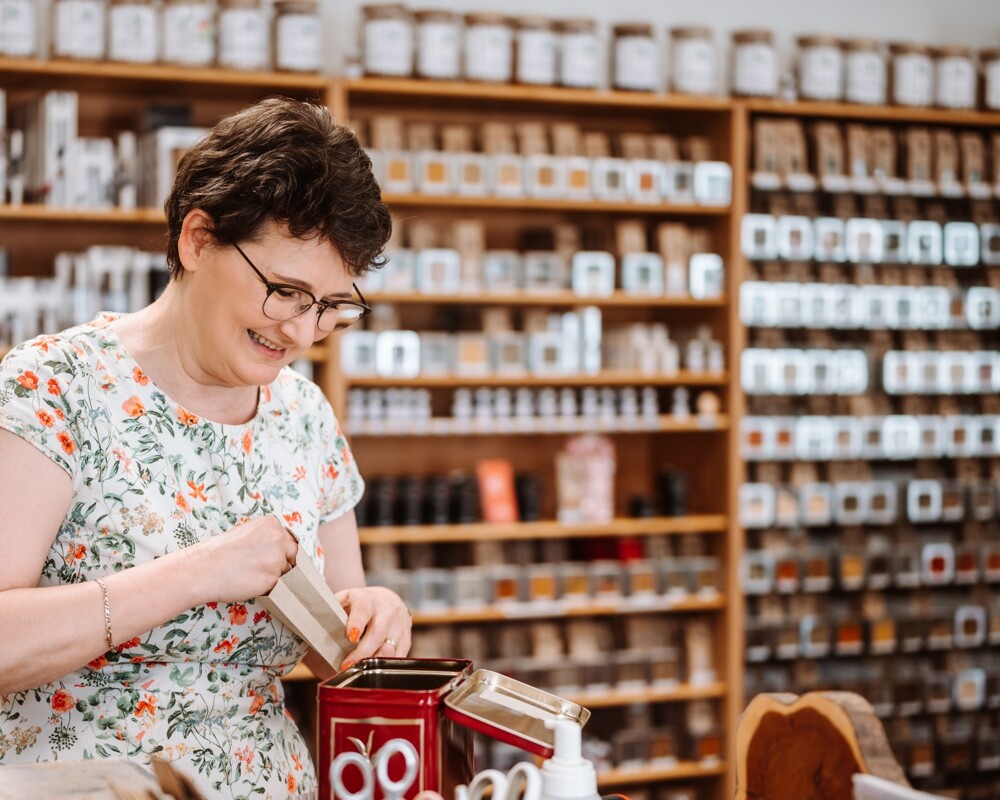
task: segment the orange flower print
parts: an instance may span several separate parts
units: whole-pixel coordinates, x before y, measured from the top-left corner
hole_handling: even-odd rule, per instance
[[[234,603],[230,605],[229,613],[231,625],[241,625],[245,623],[248,617],[248,613],[245,605],[238,603]]]
[[[199,417],[178,406],[177,414],[178,420],[183,426],[191,427],[197,425],[199,421]]]
[[[175,499],[177,507],[182,511],[186,513],[191,512],[191,507],[182,493],[178,492],[176,495]]]
[[[56,378],[50,378],[47,382],[47,389],[49,394],[55,395],[59,395],[61,391],[59,384]]]
[[[296,753],[292,753],[291,756],[294,766],[295,771],[302,771],[303,767],[299,758]]]
[[[290,793],[295,791],[296,787],[296,783],[295,779],[293,775],[289,774],[287,780],[287,788]]]
[[[58,419],[62,420],[66,419],[63,411],[59,408],[54,408],[56,409],[53,409],[55,414]]]
[[[44,353],[48,353],[50,344],[58,341],[58,338],[54,336],[40,336],[33,344],[32,346],[37,348]]]
[[[214,652],[222,654],[227,654],[231,653],[238,642],[238,638],[234,637],[231,639],[224,639],[214,648]]]
[[[339,477],[339,473],[334,464],[330,463],[327,467],[325,471],[326,476],[329,480],[334,481]]]
[[[64,713],[75,707],[76,703],[75,699],[66,691],[59,689],[52,697],[50,703],[53,710],[59,713]]]
[[[249,454],[251,451],[253,441],[252,438],[252,433],[249,429],[243,434],[242,441],[242,446],[245,453]]]
[[[300,512],[296,511],[294,513],[288,514],[283,515],[285,522],[289,525],[296,523],[302,523],[302,518]]]
[[[261,622],[261,620],[271,621],[271,616],[266,610],[262,610],[255,613],[253,619],[254,624],[257,624]]]
[[[123,409],[130,417],[137,418],[145,415],[146,411],[144,406],[140,399],[134,395],[123,403]]]
[[[207,502],[207,498],[204,492],[205,483],[196,484],[192,481],[188,481],[188,485],[191,491],[189,496],[195,499]]]
[[[75,452],[75,444],[69,434],[64,431],[57,434],[57,438],[66,454],[71,455]]]
[[[118,381],[115,377],[109,374],[104,374],[102,378],[101,388],[106,391],[108,391],[112,388],[117,385]]]
[[[126,650],[131,648],[136,647],[140,644],[140,640],[137,636],[127,641],[116,646],[115,650],[120,653]]]
[[[136,366],[133,370],[132,375],[135,382],[142,386],[148,385],[149,379],[141,369],[140,367]]]
[[[26,371],[17,378],[17,382],[24,388],[33,391],[38,389],[38,377],[33,371]]]
[[[251,715],[255,715],[258,712],[265,702],[263,697],[259,695],[255,695],[250,707],[249,712]]]
[[[157,701],[155,696],[150,694],[146,694],[144,699],[139,701],[136,706],[134,714],[137,718],[148,714],[151,717],[155,717],[156,711]]]
[[[35,413],[40,423],[46,427],[52,427],[54,421],[52,415],[43,410],[39,410]]]
[[[87,663],[87,667],[92,670],[99,670],[108,665],[107,658],[103,655]]]
[[[235,751],[234,754],[237,759],[244,764],[247,769],[251,769],[255,755],[254,751],[248,746],[246,746]]]
[[[301,481],[307,477],[307,472],[304,466],[299,466],[295,468],[293,475],[296,482]]]
[[[346,446],[342,449],[341,454],[344,465],[350,465],[352,458],[350,450]]]
[[[82,560],[86,554],[86,549],[85,545],[81,544],[76,545],[75,547],[71,544],[68,549],[67,558],[67,563],[72,563],[77,560]]]

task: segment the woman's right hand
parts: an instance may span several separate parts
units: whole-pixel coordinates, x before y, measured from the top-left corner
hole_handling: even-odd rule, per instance
[[[298,548],[298,542],[276,517],[269,515],[251,519],[207,540],[180,551],[190,558],[204,596],[201,602],[239,602],[268,593],[280,577],[294,565]]]

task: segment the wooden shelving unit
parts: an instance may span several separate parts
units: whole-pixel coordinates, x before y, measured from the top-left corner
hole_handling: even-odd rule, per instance
[[[346,379],[352,387],[368,388],[411,387],[455,388],[473,385],[478,386],[651,386],[701,386],[710,387],[727,385],[728,377],[724,374],[682,372],[670,376],[648,375],[643,373],[603,372],[593,375],[580,374],[530,375],[517,377],[495,376],[419,376],[414,378],[352,377]]]
[[[428,304],[453,305],[550,306],[554,307],[587,305],[602,308],[620,307],[625,308],[688,309],[725,309],[729,299],[725,297],[706,299],[687,297],[644,296],[616,290],[612,295],[605,297],[580,295],[570,291],[552,292],[471,293],[441,295],[437,294],[377,292],[365,296],[369,302],[391,303],[398,305],[423,305]]]
[[[632,214],[643,214],[654,213],[666,216],[689,217],[716,217],[729,215],[729,208],[718,206],[702,206],[690,204],[640,203],[631,201],[565,200],[554,200],[525,197],[483,197],[450,195],[414,194],[397,195],[387,194],[384,199],[392,207],[412,207],[471,210],[484,212],[497,211],[536,211]]]

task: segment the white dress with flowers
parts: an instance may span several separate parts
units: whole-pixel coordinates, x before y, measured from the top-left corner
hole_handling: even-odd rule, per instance
[[[127,569],[213,536],[249,518],[273,513],[291,528],[322,570],[323,555],[316,528],[353,508],[364,486],[330,405],[316,386],[286,367],[273,384],[260,389],[257,415],[245,425],[225,425],[201,419],[168,398],[144,375],[103,316],[93,322],[16,347],[0,364],[0,426],[33,444],[72,476],[74,493],[71,506],[54,538],[37,585],[45,586],[86,581]],[[177,763],[210,798],[288,798],[313,792],[317,781],[304,741],[285,709],[280,678],[300,660],[306,649],[302,641],[250,599],[241,603],[200,605],[142,636],[129,640],[61,679],[35,689],[0,696],[0,765],[60,759],[122,757],[147,762],[154,753]]]

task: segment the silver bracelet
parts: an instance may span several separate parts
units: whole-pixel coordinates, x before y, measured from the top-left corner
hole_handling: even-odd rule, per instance
[[[112,630],[110,605],[108,591],[102,577],[95,580],[102,591],[107,649],[110,650],[114,648]]]

